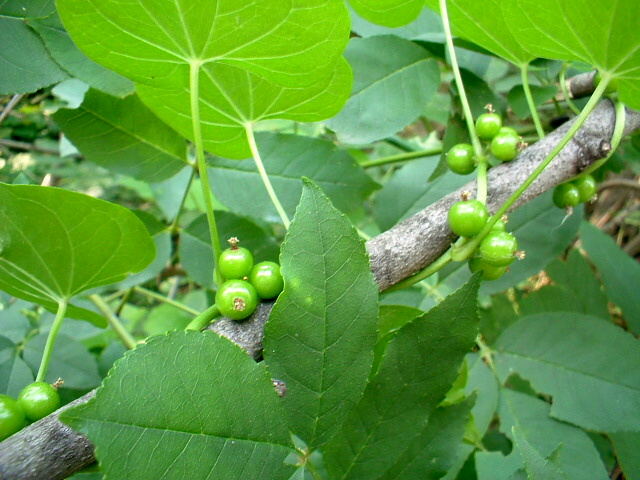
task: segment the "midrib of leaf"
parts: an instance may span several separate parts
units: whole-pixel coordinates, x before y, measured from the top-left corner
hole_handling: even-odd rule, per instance
[[[360,90],[352,93],[351,98],[354,98],[365,92],[370,89],[397,75],[418,65],[423,62],[428,62],[431,58],[422,58],[415,61],[405,65],[399,69],[393,71],[377,79],[372,83],[366,86]]]

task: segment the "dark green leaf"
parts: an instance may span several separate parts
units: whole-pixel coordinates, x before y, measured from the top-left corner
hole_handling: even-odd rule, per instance
[[[0,394],[8,395],[16,398],[22,389],[33,381],[34,377],[33,372],[18,354],[18,346],[12,341],[6,337],[0,335]]]
[[[55,12],[55,4],[54,0],[31,0],[27,1],[21,0],[2,0],[0,3],[0,15],[22,18],[31,18],[46,17]]]
[[[417,119],[440,85],[440,71],[437,63],[426,50],[411,42],[394,36],[387,35],[351,40],[345,52],[345,57],[352,67],[354,74],[354,82],[351,96],[339,114],[325,124],[337,133],[338,138],[342,143],[361,144],[370,143],[387,137],[399,131]]]
[[[324,443],[339,429],[346,416],[362,395],[372,364],[378,314],[378,288],[373,278],[363,241],[343,214],[336,210],[318,187],[306,180],[298,209],[283,243],[280,261],[285,287],[272,310],[270,319],[265,328],[264,351],[265,360],[275,377],[287,383],[287,394],[283,399],[289,421],[289,428],[312,448]]]
[[[342,429],[325,447],[325,462],[332,478],[376,479],[399,460],[413,440],[421,434],[434,410],[443,399],[456,378],[465,355],[473,345],[477,331],[477,292],[479,281],[477,275],[465,286],[445,299],[423,316],[404,326],[389,343],[377,374],[369,383],[361,400],[349,416]]]
[[[61,416],[62,420],[85,434],[96,447],[96,454],[106,479],[147,480],[151,478],[180,478],[188,471],[188,478],[194,480],[215,478],[234,479],[287,479],[293,471],[282,463],[292,449],[280,403],[265,369],[253,361],[246,353],[226,339],[212,332],[175,332],[165,336],[155,337],[117,362],[94,399],[84,405],[65,411]]]
[[[63,109],[54,114],[54,118],[66,135],[85,156],[89,160],[107,169],[148,182],[157,182],[173,176],[187,164],[186,153],[186,140],[161,121],[133,95],[120,99],[91,89],[86,95],[80,108],[73,110]]]
[[[637,452],[640,452],[640,432],[623,432],[610,435],[610,438],[614,445],[617,458],[621,466],[627,480],[636,480],[640,479],[640,457]]]
[[[514,114],[521,119],[525,119],[531,116],[531,112],[525,96],[524,90],[522,85],[517,85],[508,92],[508,102]],[[545,86],[531,85],[530,88],[534,104],[537,107],[554,98],[558,91],[558,87],[553,85]]]
[[[508,328],[497,341],[496,364],[504,380],[514,371],[531,382],[536,391],[554,396],[551,414],[556,418],[576,424],[586,429],[607,432],[615,432],[640,429],[640,368],[640,342],[621,329],[600,319],[570,312],[529,315]]]

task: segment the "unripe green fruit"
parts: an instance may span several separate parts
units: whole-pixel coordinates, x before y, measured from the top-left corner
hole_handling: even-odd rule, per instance
[[[580,193],[577,187],[572,183],[563,183],[555,187],[553,193],[553,201],[555,205],[559,208],[567,208],[576,206],[580,201]]]
[[[221,314],[234,320],[241,320],[250,316],[256,309],[258,302],[258,295],[255,288],[248,282],[244,280],[234,279],[224,282],[219,288],[215,297],[216,305]]]
[[[453,146],[447,153],[446,160],[449,167],[453,172],[462,175],[466,175],[472,173],[476,168],[473,148],[470,144],[462,143]]]
[[[505,267],[512,263],[515,259],[515,253],[517,249],[517,240],[511,233],[505,232],[499,232],[493,231],[487,234],[481,242],[478,250],[481,258],[487,263],[499,267]]]
[[[19,404],[12,398],[6,395],[0,395],[0,442],[22,429],[25,424],[25,415]]]
[[[272,299],[276,297],[282,292],[284,285],[284,281],[280,271],[280,267],[277,263],[268,261],[258,263],[254,266],[249,276],[249,281],[255,288],[258,295],[261,299]]]
[[[448,221],[452,231],[458,235],[465,237],[471,237],[480,232],[487,222],[489,216],[485,205],[481,202],[477,200],[467,200],[453,204],[448,213]]]
[[[589,174],[586,174],[579,177],[572,182],[578,190],[579,194],[579,202],[582,203],[590,201],[597,191],[597,183],[593,176]]]
[[[31,421],[37,421],[52,413],[60,407],[60,398],[57,389],[45,382],[34,382],[23,389],[19,395],[17,401],[24,412],[27,419]]]
[[[479,138],[486,140],[491,140],[500,130],[502,126],[502,119],[499,114],[493,113],[487,113],[480,115],[476,121],[476,132]]]

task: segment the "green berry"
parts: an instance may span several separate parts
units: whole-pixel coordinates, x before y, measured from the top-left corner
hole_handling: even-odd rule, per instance
[[[6,395],[0,395],[0,442],[22,429],[25,424],[25,415],[19,404],[12,398]]]
[[[449,210],[448,215],[448,222],[453,232],[460,236],[467,237],[471,237],[480,232],[487,222],[489,216],[485,205],[481,202],[477,200],[468,200],[454,203]]]
[[[27,419],[33,422],[39,420],[52,413],[60,407],[60,398],[57,389],[50,384],[45,382],[34,382],[23,389],[19,395],[17,401],[24,412]]]
[[[578,190],[579,194],[579,202],[582,203],[590,201],[597,192],[597,183],[593,176],[589,174],[586,174],[579,177],[572,182]]]
[[[577,187],[572,183],[563,183],[555,187],[553,193],[553,201],[556,206],[563,209],[573,207],[577,205],[580,201],[580,193]]]
[[[472,173],[476,168],[473,148],[470,144],[462,143],[453,146],[448,152],[446,156],[446,160],[449,167],[453,172],[462,175],[466,175]]]
[[[218,272],[222,275],[225,280],[236,279],[242,279],[249,276],[254,263],[253,256],[249,250],[237,245],[238,239],[234,237],[229,240],[231,247],[222,252],[218,260]]]
[[[221,314],[234,320],[241,320],[250,316],[256,309],[258,302],[258,295],[255,288],[248,281],[236,279],[225,281],[219,288],[215,297],[216,305]]]
[[[493,113],[487,113],[480,115],[476,121],[476,132],[479,138],[486,140],[490,140],[498,133],[502,126],[502,119],[499,114]]]
[[[478,271],[482,271],[482,279],[487,280],[495,280],[499,278],[506,272],[507,268],[505,265],[505,267],[495,266],[490,264],[485,261],[479,256],[474,256],[469,259],[468,265],[470,270],[474,273]]]
[[[284,285],[284,281],[280,271],[280,267],[277,263],[268,261],[258,263],[254,266],[249,276],[249,281],[255,288],[258,295],[261,299],[271,299],[276,297],[282,292]]]
[[[513,134],[507,131],[501,131],[492,139],[490,148],[491,152],[495,158],[503,162],[512,160],[518,155],[520,139],[519,136]]]
[[[490,231],[481,242],[478,250],[481,258],[488,264],[499,267],[506,267],[514,261],[517,248],[517,241],[511,233],[505,232],[500,232]]]

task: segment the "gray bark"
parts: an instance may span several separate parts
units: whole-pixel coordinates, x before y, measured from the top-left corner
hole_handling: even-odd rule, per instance
[[[471,182],[457,191],[450,194],[384,233],[368,241],[366,246],[370,256],[372,270],[381,291],[417,272],[438,258],[450,245],[455,238],[448,227],[446,217],[450,205],[459,199],[462,191],[475,192],[475,182]],[[93,461],[93,450],[87,439],[59,422],[57,418],[59,411],[29,426],[0,444],[0,480],[62,479]],[[527,202],[559,184],[577,175],[594,162],[606,155],[610,148],[610,141],[615,123],[615,111],[610,101],[604,101],[598,106],[580,131],[543,173],[517,201],[514,208]],[[570,126],[568,122],[545,138],[522,152],[514,161],[502,164],[490,170],[488,208],[493,211],[504,202],[554,147]],[[257,360],[261,356],[263,327],[268,318],[273,303],[264,303],[248,321],[239,323],[223,318],[210,328],[238,344]],[[628,111],[624,132],[629,133],[640,128],[640,112]],[[93,391],[65,407],[89,401]]]

